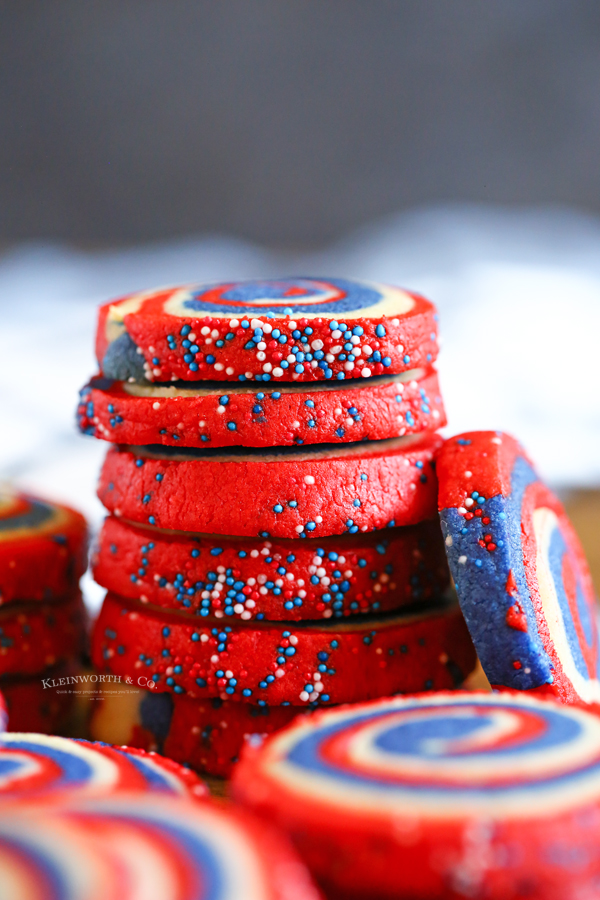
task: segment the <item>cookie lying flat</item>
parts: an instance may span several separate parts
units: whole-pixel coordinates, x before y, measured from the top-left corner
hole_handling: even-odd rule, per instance
[[[45,600],[66,595],[77,588],[78,582],[87,565],[87,530],[85,518],[70,508],[2,488],[0,492],[0,605],[15,600]]]
[[[145,793],[122,794],[101,798],[58,797],[54,802],[5,801],[0,826],[0,897],[7,900],[197,900],[320,900],[307,872],[285,839],[247,814],[204,801],[200,803],[184,798]]]
[[[296,705],[351,702],[395,693],[458,686],[475,666],[475,654],[458,604],[442,601],[421,605],[418,610],[392,615],[311,623],[249,623],[215,624],[190,615],[172,613],[108,593],[92,635],[92,660],[97,671],[133,678],[144,688],[151,680],[157,689],[199,698],[214,697],[275,705],[286,702]]]
[[[311,714],[311,707],[279,706],[261,706],[220,699],[193,700],[188,697],[137,688],[120,683],[113,683],[107,689],[100,688],[93,705],[90,723],[90,733],[94,740],[126,744],[148,750],[155,750],[174,760],[199,772],[213,776],[229,777],[245,743],[276,731],[287,725],[298,715]]]
[[[449,439],[438,456],[437,470],[440,483],[439,508],[448,557],[460,602],[486,675],[494,686],[538,691],[553,695],[565,703],[600,703],[598,627],[595,597],[584,553],[558,498],[541,482],[520,445],[510,436],[497,432],[471,432]]]
[[[171,288],[133,294],[100,308],[96,344],[97,359],[104,376],[121,380],[205,380],[308,381],[368,377],[386,373],[396,373],[429,365],[438,354],[436,308],[425,299],[395,287],[336,279],[291,278],[277,281],[241,282]]]
[[[163,607],[222,618],[281,620],[317,619],[386,611],[443,594],[450,580],[439,523],[433,520],[408,528],[301,541],[239,539],[214,536],[198,536],[131,525],[111,516],[104,523],[93,558],[94,579],[112,592]]]
[[[383,439],[436,430],[447,423],[436,374],[430,369],[368,379],[306,384],[279,384],[276,390],[250,390],[248,386],[202,382],[196,384],[158,385],[113,381],[101,377],[93,378],[81,392],[77,415],[80,430],[95,437],[121,444],[202,447],[301,445]]]
[[[78,593],[71,599],[51,603],[37,602],[12,604],[0,610],[0,676],[26,676],[41,673],[47,668],[79,657],[83,651],[85,632],[85,613],[81,597]]]
[[[122,791],[156,791],[198,797],[208,796],[208,790],[192,771],[168,759],[142,750],[34,733],[8,733],[0,736],[0,798],[4,801],[9,796],[24,797],[57,791],[99,796]]]
[[[100,477],[97,495],[110,512],[136,522],[152,524],[162,528],[230,535],[294,538],[301,536],[317,537],[413,524],[436,516],[437,482],[431,460],[443,441],[437,434],[338,446],[322,445],[317,448],[275,448],[270,452],[235,447],[226,451],[135,447],[109,449]]]
[[[488,900],[560,900],[578,897],[595,897],[600,870],[597,837],[600,824],[600,718],[585,711],[521,693],[496,695],[455,692],[393,699],[312,714],[267,739],[260,749],[248,744],[233,774],[233,796],[288,832],[311,870],[326,887],[344,897],[481,898]]]

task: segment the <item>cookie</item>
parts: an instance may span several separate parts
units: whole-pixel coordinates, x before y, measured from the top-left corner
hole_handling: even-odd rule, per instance
[[[78,673],[79,667],[72,663],[67,663],[26,678],[15,676],[3,679],[1,687],[6,703],[8,720],[7,730],[14,732],[34,732],[42,734],[60,734],[69,724],[75,708],[76,696],[73,689],[65,688],[65,680],[60,684],[61,679],[72,678]],[[52,682],[57,683],[57,687],[52,687]]]
[[[100,308],[96,344],[97,359],[104,375],[119,380],[198,380],[313,381],[371,377],[386,373],[397,373],[429,365],[438,354],[436,307],[425,299],[395,287],[337,279],[288,278],[277,281],[241,282],[170,288],[130,295]]]
[[[456,692],[383,700],[297,718],[289,727],[266,739],[261,747],[247,745],[233,773],[233,797],[288,832],[311,870],[335,897],[485,898],[489,900],[552,900],[596,896],[600,869],[597,840],[600,823],[600,718],[584,710],[560,705],[525,693],[485,694]]]
[[[93,705],[90,723],[90,735],[96,740],[154,750],[201,773],[212,776],[229,777],[246,741],[255,741],[286,726],[298,715],[312,714],[311,707],[254,705],[215,698],[204,700],[195,700],[169,693],[146,690],[120,683],[100,688]]]
[[[54,603],[37,602],[12,604],[0,610],[0,677],[13,676],[27,676],[41,673],[46,669],[81,656],[84,647],[85,627],[85,613],[81,597],[78,593],[73,598]]]
[[[226,451],[143,447],[110,448],[103,466],[97,494],[108,511],[129,520],[165,528],[229,535],[288,538],[325,536],[413,524],[436,516],[437,482],[431,460],[443,441],[437,434],[339,446],[321,445],[315,448],[274,448],[271,452],[234,447]]]
[[[436,371],[423,369],[395,375],[339,382],[280,384],[277,390],[251,390],[246,386],[207,382],[160,385],[130,383],[95,377],[81,390],[77,416],[79,429],[98,438],[121,444],[202,447],[301,445],[383,439],[435,430],[447,424]]]
[[[234,622],[230,625],[216,624],[187,614],[173,613],[108,593],[92,634],[92,661],[97,671],[135,679],[138,686],[199,698],[214,697],[269,705],[353,702],[396,693],[440,689],[459,685],[475,666],[475,654],[458,604],[447,601],[424,604],[416,610],[391,615],[311,623]]]
[[[65,595],[76,589],[80,578],[87,566],[87,529],[85,519],[72,509],[2,487],[0,491],[0,605],[17,600],[47,600]]]
[[[439,507],[448,558],[461,605],[485,673],[493,686],[536,691],[554,696],[564,703],[599,704],[600,696],[597,610],[593,588],[584,553],[560,502],[539,478],[522,448],[513,438],[500,432],[473,432],[448,439],[438,456],[437,469],[440,484]]]
[[[279,620],[317,619],[388,611],[442,594],[448,585],[449,575],[438,521],[432,520],[412,527],[301,541],[236,539],[205,535],[199,536],[132,525],[110,516],[102,527],[92,561],[94,577],[99,584],[120,595],[167,608],[196,613],[204,617]]]
[[[104,796],[109,793],[124,791],[156,791],[196,797],[208,797],[208,790],[193,772],[169,759],[143,750],[124,747],[112,747],[106,744],[36,733],[7,733],[0,736],[0,796],[3,802],[8,796],[24,797],[57,791]]]
[[[319,900],[320,895],[302,864],[284,837],[250,815],[209,801],[195,802],[183,797],[138,792],[113,794],[106,797],[83,797],[61,794],[53,802],[5,801],[0,826],[0,896],[5,900],[171,900]]]

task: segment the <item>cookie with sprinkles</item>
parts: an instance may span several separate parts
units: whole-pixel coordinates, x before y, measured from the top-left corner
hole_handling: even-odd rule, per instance
[[[76,662],[69,662],[47,669],[30,677],[6,677],[2,680],[1,689],[6,703],[8,718],[7,730],[13,732],[34,732],[42,734],[61,734],[69,727],[75,708],[76,694],[65,687],[74,676],[79,674],[80,668]]]
[[[171,760],[145,750],[125,747],[113,747],[106,744],[50,735],[31,733],[11,733],[0,735],[0,798],[34,796],[59,791],[65,791],[88,795],[103,795],[124,791],[148,791],[169,793],[199,798],[208,796],[208,790],[193,772]]]
[[[424,298],[392,286],[335,279],[290,278],[273,281],[236,282],[178,287],[134,294],[100,307],[96,343],[97,360],[104,375],[110,378],[158,381],[180,380],[270,381],[314,381],[368,378],[386,373],[396,373],[430,365],[438,354],[436,307]]]
[[[432,520],[411,527],[301,541],[259,540],[182,533],[132,525],[110,516],[102,527],[92,561],[95,581],[117,594],[170,609],[178,609],[205,617],[278,620],[317,619],[389,611],[443,594],[450,580],[439,523]]]
[[[47,600],[66,595],[77,588],[78,582],[87,565],[87,526],[83,516],[70,508],[2,487],[0,491],[0,605],[16,600]]]
[[[50,802],[27,800],[4,800],[0,831],[0,895],[3,900],[183,900],[320,900],[309,874],[286,839],[249,814],[208,800],[199,803],[183,797],[136,791],[94,798],[63,793]]]
[[[521,446],[511,436],[498,432],[470,432],[447,440],[436,461],[440,486],[439,507],[448,558],[459,599],[485,673],[492,685],[550,694],[565,703],[599,704],[600,700],[598,628],[595,596],[584,553],[560,502],[538,476]]]
[[[184,383],[157,385],[122,382],[96,377],[81,391],[77,415],[80,430],[101,439],[123,444],[203,447],[300,445],[382,439],[436,430],[447,423],[436,372],[432,369],[420,369],[396,375],[383,375],[371,379],[278,385],[278,390],[250,390],[248,385],[240,386],[217,382]]]
[[[414,524],[436,515],[437,483],[432,461],[443,440],[435,434],[345,445],[321,445],[312,448],[280,447],[267,451],[245,448],[230,448],[226,451],[160,447],[112,447],[108,452],[100,476],[98,496],[108,511],[131,521],[171,529],[229,535],[290,538],[323,536]]]
[[[0,610],[0,677],[17,675],[26,676],[41,673],[48,668],[81,656],[84,647],[85,627],[85,612],[81,597],[78,593],[74,598],[51,603],[37,602],[12,604]]]
[[[199,700],[164,692],[151,691],[120,684],[117,691],[113,683],[104,690],[101,684],[92,708],[89,733],[96,740],[139,747],[146,750],[155,750],[174,760],[199,772],[210,776],[229,777],[245,743],[258,740],[286,726],[297,716],[313,713],[311,707],[254,705],[216,698]]]
[[[197,698],[218,697],[260,705],[289,703],[298,705],[352,702],[386,695],[459,686],[475,665],[475,652],[457,603],[443,600],[425,604],[402,613],[319,622],[274,623],[234,622],[227,624],[211,622],[184,613],[170,612],[108,593],[92,634],[92,660],[97,671],[136,679],[139,686]]]
[[[308,865],[325,887],[349,897],[482,898],[489,900],[555,900],[596,897],[600,871],[597,837],[600,820],[600,718],[586,711],[522,693],[486,694],[457,692],[388,699],[314,714],[269,737],[260,748],[248,744],[233,774],[233,797],[288,832]]]

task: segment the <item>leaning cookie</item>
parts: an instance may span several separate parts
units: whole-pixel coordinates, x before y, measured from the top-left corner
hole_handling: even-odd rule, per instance
[[[560,502],[537,475],[523,449],[513,438],[500,432],[472,432],[448,439],[437,458],[437,470],[440,484],[439,507],[448,558],[462,608],[485,673],[493,686],[539,691],[567,703],[600,704],[598,623],[594,592],[584,553]]]
[[[273,390],[207,382],[159,385],[131,383],[95,377],[81,391],[77,415],[80,431],[119,444],[201,447],[247,446],[256,447],[349,442],[390,438],[436,430],[447,423],[436,372],[430,369],[370,379],[306,384],[280,384]]]
[[[249,900],[319,900],[320,896],[306,870],[284,837],[247,813],[205,800],[198,802],[189,798],[138,791],[98,797],[82,797],[63,792],[48,800],[5,800],[0,825],[0,895],[3,900],[123,900]]]
[[[255,705],[217,698],[198,700],[169,693],[143,689],[120,682],[116,682],[106,687],[100,686],[93,705],[90,723],[90,734],[94,740],[131,746],[156,751],[200,773],[212,776],[229,777],[247,741],[256,741],[286,726],[297,716],[313,713],[312,707]]]
[[[132,525],[110,516],[102,527],[92,562],[95,581],[115,593],[166,608],[196,613],[204,617],[277,620],[317,619],[389,611],[443,594],[450,580],[439,523],[432,520],[408,528],[301,541],[240,539],[221,536],[195,535]]]
[[[92,660],[97,671],[125,677],[145,676],[159,690],[197,698],[216,697],[259,704],[295,704],[352,702],[399,693],[458,687],[475,666],[475,652],[457,603],[444,600],[419,605],[415,610],[375,617],[363,617],[312,623],[233,622],[216,624],[187,614],[173,613],[108,593],[92,634]]]
[[[77,588],[78,582],[87,565],[87,526],[83,516],[70,508],[2,487],[0,491],[0,605],[17,600],[46,600],[63,596]]]
[[[579,708],[567,707],[523,693],[485,694],[455,692],[384,700],[327,711],[301,718],[257,747],[248,743],[233,773],[232,791],[235,799],[287,832],[313,873],[331,896],[382,898],[485,898],[489,900],[554,900],[596,896],[600,870],[597,837],[600,820],[600,718]]]
[[[159,447],[114,447],[109,450],[100,477],[97,495],[109,511],[128,520],[169,529],[257,537],[317,537],[414,524],[437,515],[437,479],[431,462],[443,439],[436,434],[338,446],[322,445],[312,448],[273,448],[269,451],[235,448],[220,451]]]
[[[428,366],[437,357],[437,317],[433,303],[395,287],[337,279],[290,278],[277,281],[243,282],[169,288],[130,295],[100,308],[96,341],[97,360],[104,375],[118,380],[185,381],[207,380],[308,381],[369,377]]]

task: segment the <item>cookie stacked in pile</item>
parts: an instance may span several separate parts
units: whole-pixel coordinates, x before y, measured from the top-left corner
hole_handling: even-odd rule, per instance
[[[71,674],[80,665],[84,644],[84,614],[78,582],[87,565],[87,529],[85,519],[72,509],[5,488],[0,491],[0,689],[8,704],[9,730],[31,730],[48,733],[60,730],[68,716],[74,696],[52,690],[50,683]]]
[[[278,729],[301,710],[401,693],[458,686],[474,665],[474,651],[458,606],[443,596],[450,580],[437,515],[437,483],[432,459],[443,442],[435,431],[446,422],[433,363],[437,353],[435,308],[426,300],[395,288],[337,280],[291,279],[273,282],[235,283],[144,292],[101,308],[96,349],[102,373],[83,389],[78,413],[81,430],[112,443],[101,472],[98,495],[109,511],[95,553],[94,576],[109,591],[94,630],[91,653],[97,670],[120,676],[138,691],[111,692],[97,708],[92,728],[96,738],[156,747],[200,770],[227,773],[246,734]]]

